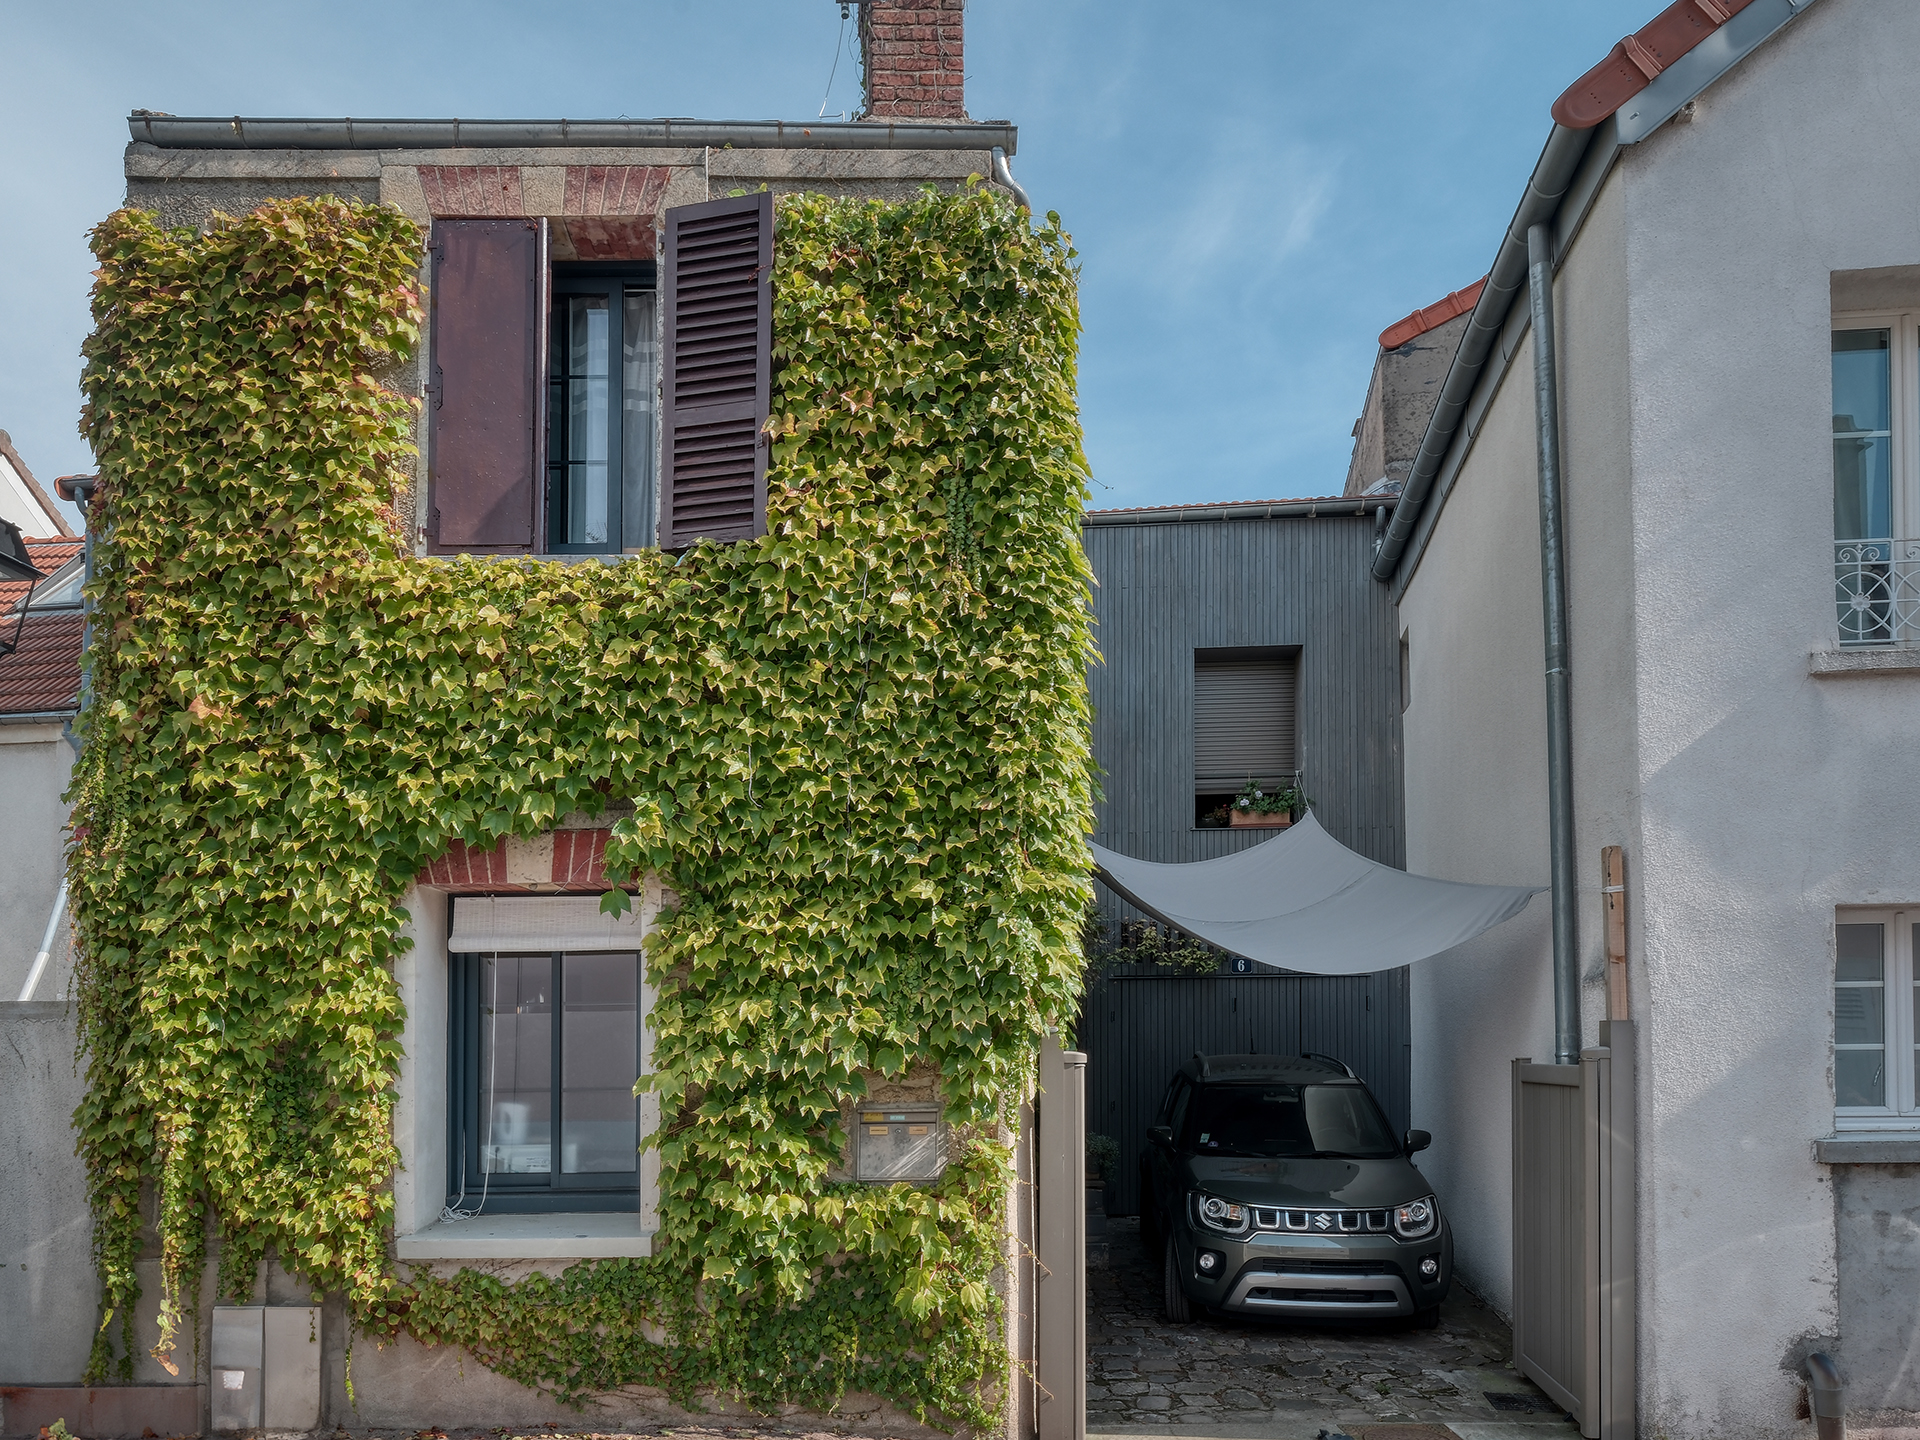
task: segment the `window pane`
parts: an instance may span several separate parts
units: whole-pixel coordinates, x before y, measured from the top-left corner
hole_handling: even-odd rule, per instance
[[[483,976],[481,1077],[482,1170],[493,1173],[547,1174],[551,1169],[551,1120],[552,962],[550,956],[490,956]]]
[[[1884,925],[1863,923],[1836,925],[1837,953],[1836,980],[1843,981],[1883,983]]]
[[[1836,1105],[1881,1107],[1887,1104],[1885,1072],[1885,926],[1877,923],[1836,924],[1836,983],[1834,992]]]
[[[569,298],[569,370],[567,436],[567,542],[573,544],[604,544],[608,537],[608,498],[610,350],[610,310],[607,296],[577,296]]]
[[[1883,1045],[1884,1039],[1883,988],[1861,985],[1843,985],[1835,988],[1835,1043],[1840,1046]]]
[[[567,955],[563,959],[565,998],[562,1016],[562,1116],[561,1149],[563,1174],[637,1172],[637,1103],[632,1091],[638,1074],[638,955],[628,954]]]
[[[1885,1087],[1883,1053],[1876,1051],[1838,1051],[1835,1058],[1836,1105],[1843,1107],[1881,1107],[1885,1105]]]
[[[623,548],[632,549],[648,547],[654,542],[653,477],[656,450],[655,421],[657,410],[657,341],[655,321],[655,294],[650,291],[629,290],[624,293],[622,328],[622,454],[621,459]]]
[[[1891,537],[1890,392],[1890,331],[1881,329],[1834,332],[1832,360],[1835,539],[1840,540]]]

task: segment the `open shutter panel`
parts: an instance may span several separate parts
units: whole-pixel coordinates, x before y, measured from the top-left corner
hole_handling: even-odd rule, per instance
[[[532,551],[538,543],[539,453],[543,416],[547,290],[546,221],[516,218],[435,220],[432,239],[429,514],[430,549],[435,553],[511,553]]]
[[[1293,659],[1198,663],[1195,668],[1195,790],[1202,794],[1236,792],[1250,779],[1279,783],[1295,773],[1295,663]]]
[[[772,196],[764,192],[666,210],[661,285],[663,295],[661,547],[679,549],[701,539],[730,542],[765,534],[767,445],[761,430],[768,416],[772,335]]]

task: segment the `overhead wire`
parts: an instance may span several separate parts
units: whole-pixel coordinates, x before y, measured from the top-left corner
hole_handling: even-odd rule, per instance
[[[836,43],[836,50],[825,93],[816,118],[843,120],[847,118],[846,112],[836,112],[831,118],[827,114],[825,108],[830,99],[837,72],[838,63],[845,48],[846,29],[850,16],[851,0],[843,0],[840,5],[841,23]]]

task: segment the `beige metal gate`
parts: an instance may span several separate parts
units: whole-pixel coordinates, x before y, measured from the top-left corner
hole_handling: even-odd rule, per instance
[[[1513,1061],[1514,1363],[1577,1419],[1588,1440],[1633,1440],[1635,1415],[1634,1288],[1635,1230],[1633,1048],[1632,1023],[1617,1019],[1603,1025],[1604,1046],[1583,1050],[1579,1066],[1534,1065],[1529,1058]]]
[[[1007,1278],[1007,1337],[1012,1385],[1004,1440],[1086,1440],[1086,1313],[1085,1053],[1062,1050],[1057,1034],[1047,1034],[1039,1057],[1038,1092],[1024,1108],[1015,1157],[1017,1180],[1012,1190]]]

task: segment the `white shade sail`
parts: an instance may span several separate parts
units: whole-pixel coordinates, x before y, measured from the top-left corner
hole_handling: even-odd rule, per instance
[[[1489,886],[1446,881],[1413,875],[1366,859],[1335,841],[1310,814],[1272,838],[1234,854],[1198,862],[1170,864],[1138,860],[1092,845],[1098,876],[1110,889],[1141,911],[1189,935],[1270,967],[1315,974],[1354,974],[1380,971],[1425,959],[1471,939],[1519,913],[1543,887]]]

